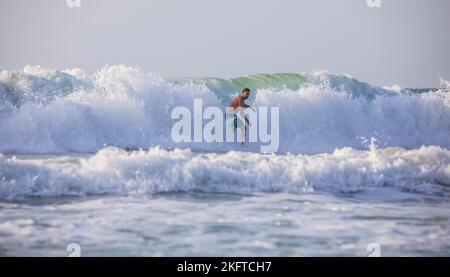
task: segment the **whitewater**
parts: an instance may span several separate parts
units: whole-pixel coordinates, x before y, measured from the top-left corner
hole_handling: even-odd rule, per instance
[[[449,256],[450,242],[450,88],[445,85],[424,89],[374,86],[345,74],[332,74],[327,72],[264,74],[227,78],[203,77],[161,77],[133,67],[114,64],[89,75],[82,69],[57,70],[38,66],[27,66],[22,70],[0,71],[0,256],[68,256],[67,245],[74,243],[79,245],[83,256],[349,256],[369,256],[368,245],[379,247],[383,256]],[[170,136],[174,121],[170,115],[175,107],[193,107],[194,99],[201,99],[204,105],[224,108],[245,86],[253,90],[248,102],[256,107],[279,107],[279,150],[274,154],[260,154],[260,143],[175,143]]]

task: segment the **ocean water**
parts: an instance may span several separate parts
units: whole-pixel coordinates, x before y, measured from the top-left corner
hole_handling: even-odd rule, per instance
[[[301,74],[265,74],[232,78],[162,78],[127,66],[107,66],[92,75],[76,69],[62,71],[29,65],[22,71],[0,71],[0,256],[68,256],[74,243],[82,256],[450,256],[450,99],[448,88],[419,89],[383,88],[371,85],[346,75],[317,72]],[[249,102],[256,106],[278,106],[280,110],[280,144],[278,153],[259,154],[259,142],[242,145],[236,143],[174,143],[169,137],[174,122],[169,114],[177,106],[192,107],[194,99],[200,98],[205,106],[225,107],[243,86],[253,90]]]

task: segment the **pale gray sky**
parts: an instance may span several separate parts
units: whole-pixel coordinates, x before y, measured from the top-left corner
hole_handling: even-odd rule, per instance
[[[379,86],[397,84],[408,87],[425,87],[438,85],[439,77],[450,80],[450,0],[381,0],[381,8],[368,8],[365,0],[81,0],[81,8],[68,8],[65,0],[0,0],[0,69],[21,69],[25,64],[40,65],[60,69],[79,67],[93,73],[104,65],[121,63],[139,67],[148,72],[154,72],[164,76],[237,76],[245,74],[285,72],[308,72],[314,69],[326,69],[334,73],[346,73]]]

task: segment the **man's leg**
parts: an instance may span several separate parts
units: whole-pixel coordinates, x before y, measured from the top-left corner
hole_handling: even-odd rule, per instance
[[[244,123],[242,124],[240,124],[239,127],[241,130],[241,144],[245,144],[246,136],[246,124]]]

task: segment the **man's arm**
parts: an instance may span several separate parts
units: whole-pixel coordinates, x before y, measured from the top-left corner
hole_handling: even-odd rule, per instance
[[[256,114],[256,109],[254,107],[247,104],[246,104],[244,99],[241,99],[239,102],[239,107],[246,108],[251,108]]]
[[[239,102],[239,107],[246,108],[252,107],[251,106],[245,103],[245,100],[241,98]]]

